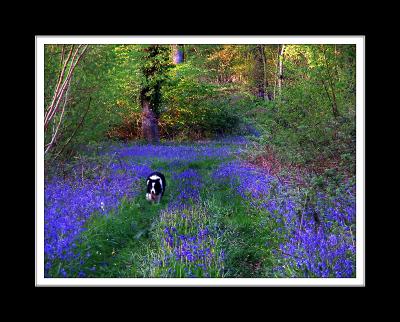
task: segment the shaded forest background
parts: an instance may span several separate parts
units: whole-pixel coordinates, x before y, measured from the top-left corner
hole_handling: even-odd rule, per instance
[[[50,162],[70,158],[78,153],[80,146],[100,143],[106,139],[117,140],[141,140],[155,142],[166,140],[182,141],[205,140],[228,135],[247,135],[252,137],[253,145],[249,159],[262,165],[285,164],[292,166],[308,166],[317,172],[321,169],[336,167],[353,174],[355,169],[355,102],[356,76],[355,72],[356,54],[355,45],[298,45],[284,44],[268,45],[262,44],[246,45],[45,45],[45,161]]]

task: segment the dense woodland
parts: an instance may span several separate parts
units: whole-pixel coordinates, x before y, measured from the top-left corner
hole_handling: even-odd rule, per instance
[[[168,45],[106,45],[45,45],[45,96],[44,109],[46,194],[46,276],[77,277],[89,276],[112,277],[205,277],[355,277],[355,211],[356,61],[356,45],[303,44],[203,45],[172,44]],[[184,224],[170,217],[177,212],[170,207],[176,201],[183,186],[179,180],[197,187],[209,186],[220,193],[221,198],[212,202],[206,188],[189,197],[191,206],[185,210],[197,224],[180,236],[198,236],[195,242],[219,240],[218,256],[197,266],[183,265],[189,260],[167,264],[156,255],[152,260],[162,264],[150,268],[149,255],[144,249],[162,250],[150,243],[174,237],[172,228]],[[120,219],[88,219],[95,211],[88,210],[71,225],[71,215],[60,210],[74,194],[86,184],[112,182],[114,170],[123,180],[128,174],[138,179],[125,187],[129,192],[134,185],[139,195],[122,194],[111,210]],[[171,183],[170,193],[160,213],[142,200],[139,171],[125,168],[134,160],[138,163],[131,167],[148,166],[145,170],[163,170]],[[270,208],[284,195],[294,194],[293,218],[287,220],[285,211]],[[95,244],[110,252],[110,257],[87,256],[89,264],[82,264],[83,248],[88,249]],[[268,192],[245,179],[244,164],[259,176],[260,184],[271,188]],[[96,236],[81,232],[91,228],[103,226],[115,227],[115,245],[107,244],[114,230],[99,230]],[[65,198],[64,203],[54,207],[60,185],[75,192]],[[183,149],[193,146],[199,153],[189,161],[179,157]],[[117,263],[120,269],[99,268],[103,262],[112,263],[118,250],[121,257]],[[317,244],[326,246],[326,257],[311,258]],[[227,155],[241,161],[241,167],[230,163],[227,170],[221,163]],[[237,201],[228,206],[224,200],[237,188]],[[239,152],[212,153],[216,147],[228,148]],[[104,211],[104,204],[98,193],[96,201],[98,211]],[[241,181],[227,180],[232,172],[243,176]],[[128,223],[136,220],[137,231],[126,230]],[[315,224],[325,226],[321,236]],[[253,236],[255,227],[266,229]],[[165,242],[171,252],[176,245]],[[171,160],[168,153],[175,154],[177,159]],[[271,204],[260,206],[267,198]],[[211,213],[206,221],[200,218]],[[338,206],[339,199],[347,205]],[[217,177],[222,182],[214,186]],[[111,192],[110,185],[102,188]],[[281,212],[282,218],[273,217]]]
[[[210,138],[220,135],[258,133],[260,145],[273,148],[290,161],[307,162],[319,157],[349,159],[354,148],[355,128],[355,45],[349,45],[104,45],[48,45],[45,49],[45,134],[46,158],[49,153],[54,157],[74,152],[78,145],[101,141],[106,137],[114,139],[179,140]]]

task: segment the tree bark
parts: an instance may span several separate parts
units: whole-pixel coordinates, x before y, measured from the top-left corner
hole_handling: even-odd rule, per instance
[[[45,150],[44,154],[45,154],[52,148],[56,141],[58,135],[58,131],[64,115],[65,107],[67,103],[68,99],[68,95],[70,87],[70,84],[68,84],[67,89],[64,100],[64,104],[63,105],[62,110],[59,121],[57,126],[53,132],[50,142],[45,148]]]
[[[263,56],[263,50],[262,45],[258,45],[252,50],[254,50],[253,55],[254,55],[255,63],[254,78],[256,87],[257,95],[260,98],[264,100],[265,98],[265,68]]]
[[[278,81],[278,88],[279,94],[280,96],[282,91],[283,75],[283,69],[284,65],[283,62],[285,46],[286,45],[282,44],[281,47],[279,54],[279,64]]]
[[[267,78],[267,70],[265,54],[264,45],[260,45],[260,54],[262,58],[263,68],[263,90],[264,96],[263,94],[265,100],[270,100],[270,96],[267,89],[268,85]]]
[[[276,76],[274,82],[273,95],[273,99],[277,98],[276,97],[276,90],[278,81],[279,69],[279,64],[280,50],[280,46],[278,43],[277,48],[276,65]]]
[[[334,117],[336,118],[340,115],[336,98],[335,87],[333,81],[333,77],[331,72],[331,68],[328,63],[328,60],[326,56],[326,50],[325,46],[322,46],[323,53],[324,57],[324,60],[327,72],[328,79],[330,90],[331,88],[332,100],[331,99],[332,107],[332,112]]]
[[[150,101],[145,94],[147,89],[143,89],[141,95],[142,118],[142,137],[148,142],[157,143],[159,142],[159,138],[158,119],[151,105]]]
[[[50,105],[47,109],[45,113],[44,122],[44,128],[46,132],[48,126],[53,118],[57,112],[59,108],[60,103],[65,94],[68,89],[73,72],[79,62],[83,56],[89,45],[79,45],[73,54],[72,61],[71,57],[73,50],[73,45],[68,56],[65,62],[61,72],[59,76],[58,81],[54,93],[52,101]],[[71,60],[71,63],[65,79],[64,80],[64,75],[67,70],[67,64]],[[79,53],[80,48],[84,49]],[[64,56],[64,49],[61,55]]]
[[[162,81],[159,77],[163,71],[159,59],[163,56],[158,56],[163,54],[163,48],[159,45],[151,45],[144,50],[147,54],[146,61],[147,59],[149,64],[142,66],[142,72],[146,79],[146,81],[143,86],[140,93],[140,99],[142,110],[142,136],[146,141],[155,143],[159,141],[159,133],[158,124],[159,110],[158,110],[161,99],[161,83]]]

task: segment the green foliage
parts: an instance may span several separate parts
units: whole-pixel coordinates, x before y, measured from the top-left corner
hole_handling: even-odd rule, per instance
[[[71,136],[73,138],[68,147],[71,151],[81,144],[95,142],[102,140],[109,129],[113,126],[122,122],[123,118],[126,114],[129,107],[119,103],[120,89],[114,79],[116,57],[114,52],[115,46],[111,45],[98,45],[89,47],[83,58],[76,68],[73,75],[68,96],[68,101],[65,108],[65,114],[61,126],[57,140],[57,145],[60,150]],[[45,106],[48,106],[52,97],[56,82],[61,69],[60,63],[61,55],[61,45],[49,45],[45,47]],[[48,131],[45,137],[45,143],[49,142],[52,132]],[[59,115],[51,126],[54,129],[59,120]]]
[[[169,80],[162,89],[163,103],[163,114],[161,120],[165,123],[168,128],[168,133],[175,135],[183,134],[190,137],[201,137],[233,132],[239,123],[238,111],[234,107],[229,105],[228,98],[223,92],[219,86],[208,82],[204,81],[208,74],[206,70],[193,65],[190,61],[179,65],[171,71]]]
[[[140,69],[144,78],[141,85],[141,93],[145,95],[151,104],[153,112],[158,116],[160,115],[160,109],[159,107],[162,99],[161,94],[161,87],[167,78],[167,71],[173,66],[171,60],[171,50],[169,46],[161,45],[152,45],[142,49],[144,53],[143,60],[140,66]]]
[[[352,60],[344,62],[338,58],[354,51],[354,47],[327,46],[313,45],[292,45],[287,46],[285,62],[285,77],[282,90],[282,95],[272,102],[248,102],[250,119],[259,126],[263,135],[257,142],[262,145],[271,145],[286,162],[307,163],[322,157],[327,158],[341,158],[350,162],[355,150],[355,95],[353,74],[347,71],[354,66]],[[335,116],[333,112],[333,97],[335,97],[339,116]],[[257,112],[251,114],[252,110]]]

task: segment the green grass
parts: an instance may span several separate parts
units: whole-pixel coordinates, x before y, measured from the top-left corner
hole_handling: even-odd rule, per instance
[[[69,266],[71,276],[76,275],[80,271],[85,272],[88,277],[135,277],[143,275],[142,270],[142,260],[145,248],[148,243],[148,237],[149,233],[152,228],[152,223],[157,216],[161,208],[166,206],[167,198],[163,200],[160,204],[151,204],[142,198],[138,197],[130,201],[123,201],[117,211],[111,213],[106,216],[101,215],[93,216],[90,221],[86,224],[87,229],[81,236],[81,240],[77,249],[82,254],[78,260],[71,262]],[[90,257],[85,256],[89,251]],[[83,265],[79,264],[82,259]],[[95,267],[94,271],[90,270]]]
[[[274,277],[272,274],[272,268],[276,265],[277,257],[271,250],[278,248],[280,237],[275,234],[277,222],[271,218],[269,212],[258,210],[251,206],[239,196],[233,194],[229,188],[220,184],[210,184],[204,193],[204,199],[210,213],[214,213],[214,218],[216,223],[224,232],[225,237],[223,246],[227,254],[226,267],[227,268],[226,277]]]

